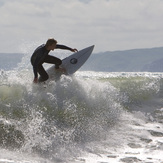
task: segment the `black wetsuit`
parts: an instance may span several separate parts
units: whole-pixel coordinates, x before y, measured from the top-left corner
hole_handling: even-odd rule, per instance
[[[43,67],[42,64],[45,63],[55,64],[56,69],[60,67],[59,66],[63,63],[62,62],[60,59],[53,56],[48,55],[48,54],[50,51],[46,49],[45,44],[44,44],[40,46],[34,51],[34,52],[31,57],[31,63],[33,67],[34,75],[35,78],[38,78],[38,72],[40,75],[39,82],[41,82],[46,81],[49,77],[47,73]],[[64,45],[61,45],[57,44],[55,49],[61,49],[72,50],[72,49]]]

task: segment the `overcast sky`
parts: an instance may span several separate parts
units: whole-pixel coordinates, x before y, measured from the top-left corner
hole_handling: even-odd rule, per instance
[[[60,44],[64,44],[74,48],[81,49],[91,45],[95,44],[95,52],[119,50],[141,48],[147,48],[163,46],[163,0],[0,0],[0,52],[22,52],[26,50],[34,50],[35,47],[43,43],[45,43],[48,38],[55,38]]]

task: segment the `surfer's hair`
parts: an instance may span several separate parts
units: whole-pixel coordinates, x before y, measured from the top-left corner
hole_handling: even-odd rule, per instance
[[[56,45],[57,43],[57,41],[53,38],[49,38],[51,39],[48,39],[45,46],[48,47],[55,43]]]

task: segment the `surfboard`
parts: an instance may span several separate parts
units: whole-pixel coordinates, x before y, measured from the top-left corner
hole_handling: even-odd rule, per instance
[[[85,63],[92,53],[93,49],[94,49],[94,45],[93,45],[91,46],[90,46],[79,51],[67,57],[62,60],[62,63],[60,67],[61,67],[66,71],[62,72],[58,71],[60,70],[55,69],[55,65],[54,65],[47,70],[47,72],[49,76],[50,79],[55,77],[56,78],[64,73],[64,74],[69,75],[73,74],[78,70],[79,70],[84,63]]]

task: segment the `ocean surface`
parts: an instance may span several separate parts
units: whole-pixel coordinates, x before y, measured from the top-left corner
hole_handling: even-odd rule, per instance
[[[13,68],[11,64],[6,70],[0,66],[0,163],[133,163],[137,162],[144,163],[163,163],[163,73],[136,72],[128,73],[108,72],[78,71],[72,76],[68,76],[62,75],[59,81],[51,80],[44,84],[37,85],[32,83],[33,77],[33,73],[29,61],[29,56],[24,56],[22,60]]]

